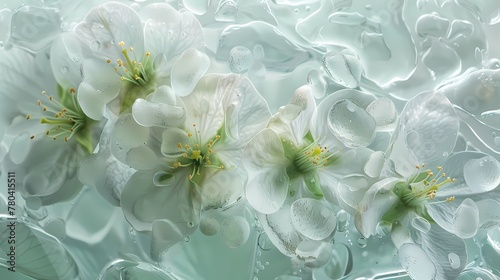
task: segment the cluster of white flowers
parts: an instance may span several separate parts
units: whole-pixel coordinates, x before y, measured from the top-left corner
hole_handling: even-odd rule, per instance
[[[413,279],[459,279],[471,259],[465,241],[500,230],[500,84],[500,63],[486,35],[496,23],[489,10],[500,11],[500,5],[491,0],[474,6],[470,0],[405,3],[393,1],[365,4],[329,0],[317,1],[161,1],[111,2],[97,1],[29,1],[25,5],[7,4],[0,12],[0,54],[0,160],[3,179],[8,172],[16,172],[18,200],[26,206],[18,209],[19,230],[28,234],[19,246],[45,246],[48,255],[18,263],[19,272],[37,279],[72,279],[78,276],[79,267],[52,230],[34,210],[60,205],[72,211],[73,202],[87,189],[96,190],[107,203],[117,208],[133,230],[147,237],[152,248],[126,261],[149,277],[173,276],[154,267],[172,247],[200,231],[204,236],[222,235],[225,245],[233,249],[247,244],[252,230],[263,235],[300,270],[301,279],[333,279],[349,277],[350,269],[342,265],[335,240],[346,228],[346,218],[363,241],[388,237],[398,252],[397,264]],[[3,188],[0,193],[1,239],[6,235],[8,196]],[[102,279],[123,279],[106,268],[101,274]],[[60,259],[71,259],[59,268],[41,270],[37,267],[58,267]],[[500,272],[498,264],[487,263],[491,266],[485,273]],[[258,221],[255,227],[249,226],[248,215]],[[38,242],[29,241],[34,233]],[[62,223],[64,233],[70,225]]]

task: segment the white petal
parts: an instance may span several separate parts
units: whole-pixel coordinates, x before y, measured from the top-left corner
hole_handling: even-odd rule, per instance
[[[160,162],[155,154],[149,147],[145,146],[139,146],[133,148],[127,152],[126,157],[126,161],[129,166],[137,170],[149,170],[154,168],[160,164]]]
[[[171,221],[167,219],[160,220],[156,220],[152,223],[151,244],[151,256],[153,260],[157,261],[161,261],[161,255],[165,252],[171,247],[177,243],[183,241],[184,237],[182,233],[176,225]]]
[[[394,185],[399,181],[395,178],[386,178],[374,184],[367,192],[359,204],[355,218],[356,229],[364,236],[368,237],[376,234],[376,228],[381,219],[386,213],[399,199],[391,190]]]
[[[316,105],[314,97],[311,88],[307,85],[306,85],[296,89],[289,103],[295,105],[300,106],[301,110],[299,114],[295,119],[290,122],[290,124],[296,143],[300,145],[304,137],[310,128],[310,124],[312,115],[316,109]]]
[[[131,114],[126,114],[121,116],[115,124],[113,130],[111,138],[111,150],[114,156],[119,160],[126,163],[126,155],[129,150],[135,147],[143,145],[148,141],[149,137],[149,129],[145,127],[138,125],[133,118]]]
[[[97,90],[99,90],[103,95],[107,95],[105,99],[109,101],[117,96],[122,82],[118,74],[109,65],[104,62],[100,62],[94,59],[87,59],[82,63],[81,74],[83,81],[91,85]]]
[[[419,245],[411,243],[406,243],[401,246],[398,253],[400,262],[403,267],[411,277],[413,279],[417,280],[421,280],[436,279],[437,271],[436,273],[436,268],[432,261],[427,254]]]
[[[164,219],[168,219],[178,226],[181,232],[186,233],[192,230],[188,225],[188,222],[182,213],[184,210],[183,205],[191,203],[188,196],[180,195],[185,193],[189,186],[185,184],[187,181],[187,174],[180,174],[175,177],[175,181],[170,186],[158,187],[153,184],[153,180],[154,172],[147,172],[137,171],[130,179],[123,190],[121,197],[121,207],[126,218],[131,225],[138,231],[151,231],[155,220]]]
[[[245,163],[248,169],[258,171],[267,168],[272,168],[277,165],[280,166],[285,166],[289,164],[289,162],[284,154],[284,150],[281,139],[279,137],[272,129],[264,129],[251,140],[245,148],[243,153],[245,157]]]
[[[156,103],[145,100],[140,98],[136,99],[132,106],[132,114],[136,122],[141,125],[147,127],[158,126],[162,127],[179,126],[184,123],[185,119],[185,110],[183,107],[175,106],[170,105],[161,103]]]
[[[114,2],[102,4],[89,11],[83,22],[77,25],[74,32],[85,44],[95,52],[95,56],[104,60],[109,59],[114,60],[123,58],[122,48],[119,44],[122,40],[125,44],[125,47],[133,46],[136,53],[140,54],[144,53],[144,37],[142,31],[142,24],[138,15],[132,8],[120,3]]]
[[[207,70],[210,65],[210,61],[209,57],[205,54],[193,48],[190,48],[183,52],[173,65],[171,72],[171,81],[172,87],[176,93],[180,96],[185,96],[189,95],[196,85],[198,81],[201,77]]]
[[[467,263],[467,256],[465,244],[461,238],[449,233],[435,224],[432,224],[430,231],[425,234],[419,231],[414,231],[412,236],[415,241],[420,244],[422,249],[426,252],[429,258],[434,264],[436,268],[436,279],[456,279]]]
[[[83,56],[80,44],[77,37],[72,33],[62,33],[53,43],[51,49],[51,57],[50,61],[53,73],[59,85],[60,85],[65,89],[72,87],[77,88],[81,81],[80,72],[80,65],[83,60]]]
[[[77,100],[83,111],[89,118],[96,120],[102,120],[106,104],[109,100],[106,99],[104,95],[100,94],[100,92],[87,83],[84,82],[80,84],[78,89]]]
[[[425,163],[430,166],[440,164],[451,154],[455,145],[458,133],[459,125],[459,121],[451,102],[441,93],[426,92],[418,95],[408,102],[401,113],[400,119],[398,124],[403,136],[412,136],[407,139],[409,148],[411,149],[417,158],[418,162]]]
[[[187,151],[184,146],[189,142],[189,138],[187,134],[184,130],[177,128],[167,128],[162,134],[162,140],[161,151],[164,156],[169,157],[173,156],[174,157],[182,156],[181,155]],[[180,148],[177,146],[180,144]]]
[[[243,183],[239,175],[234,170],[224,169],[210,173],[205,176],[203,184],[201,187],[201,202],[202,210],[217,209],[225,207],[237,201],[243,194]]]
[[[460,205],[456,210],[453,217],[454,233],[459,237],[464,239],[473,237],[477,232],[479,225],[479,211],[477,206],[475,202],[467,197]]]
[[[144,33],[145,37],[146,49],[154,53],[164,53],[169,61],[174,59],[187,49],[192,48],[200,49],[203,45],[204,39],[203,29],[195,16],[188,12],[178,12],[168,4],[160,3],[154,3],[143,8],[140,13],[148,19],[144,27]]]
[[[336,217],[334,212],[328,207],[316,199],[307,198],[303,198],[295,201],[291,206],[291,218],[295,229],[308,238],[315,240],[322,240],[327,238],[334,232],[336,225]]]
[[[280,209],[284,202],[288,193],[289,178],[287,176],[285,167],[280,168],[274,168],[258,173],[252,178],[250,180],[245,189],[245,195],[250,205],[257,211],[264,214],[270,214],[274,213]]]
[[[10,148],[9,156],[13,163],[17,164],[21,164],[26,158],[28,155],[30,151],[32,142],[30,140],[30,135],[26,132],[16,137],[13,141]]]
[[[257,214],[262,226],[266,233],[269,238],[272,242],[280,251],[282,253],[288,256],[295,256],[296,252],[295,251],[301,240],[298,233],[294,228],[292,224],[290,212],[290,205],[284,204],[282,208],[278,212],[268,215],[261,214]]]
[[[311,240],[304,240],[299,243],[296,249],[297,259],[305,261],[305,265],[310,268],[318,268],[323,266],[327,264],[330,260],[332,256],[333,250],[332,244],[330,243]]]
[[[147,96],[146,99],[148,101],[157,103],[161,103],[169,105],[178,105],[177,102],[177,97],[175,93],[171,87],[164,85],[162,85],[155,89],[155,91]]]

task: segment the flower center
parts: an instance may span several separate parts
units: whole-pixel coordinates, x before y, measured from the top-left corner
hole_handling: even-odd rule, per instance
[[[321,146],[318,140],[316,140],[298,152],[293,159],[293,163],[297,171],[304,174],[315,170],[321,166],[326,166],[330,164],[337,158],[333,157],[341,151],[339,150],[336,152],[332,152],[325,146]]]
[[[141,57],[136,54],[132,46],[125,48],[125,44],[123,41],[118,44],[123,48],[121,52],[122,56],[116,60],[114,64],[111,59],[107,59],[105,63],[113,64],[114,70],[120,75],[123,82],[120,92],[120,114],[130,108],[137,98],[144,98],[151,92],[155,85],[154,81],[155,79],[155,75],[153,69],[153,63],[150,52],[147,52]]]
[[[187,143],[177,143],[177,148],[184,149],[184,153],[172,164],[173,169],[183,168],[192,168],[191,174],[189,176],[189,180],[198,182],[201,180],[202,170],[206,168],[224,169],[224,165],[213,155],[212,147],[220,140],[221,136],[217,135],[206,143],[202,144],[201,141],[200,131],[196,128],[196,124],[193,124],[194,133],[190,132],[187,132]]]
[[[49,97],[44,90],[41,94],[48,99],[48,103],[44,103],[40,100],[37,100],[37,105],[42,107],[42,116],[33,116],[30,114],[25,115],[27,120],[34,118],[40,119],[40,123],[48,126],[48,129],[43,133],[48,137],[52,138],[54,140],[62,139],[66,142],[70,141],[72,138],[76,138],[77,142],[89,153],[93,152],[92,138],[90,127],[95,122],[86,116],[76,100],[74,88],[70,88],[69,91],[60,90],[61,101],[59,101],[51,95]],[[31,139],[35,139],[36,135],[31,135]]]
[[[146,52],[144,56],[137,62],[137,56],[132,45],[128,49],[124,48],[125,44],[122,40],[119,44],[122,48],[121,52],[124,60],[120,59],[116,59],[117,67],[114,67],[114,70],[121,74],[122,81],[130,82],[138,86],[146,87],[152,76],[150,72],[152,62],[150,60],[150,53]],[[129,52],[134,55],[134,59],[131,59]],[[106,61],[109,65],[112,61],[108,59]]]

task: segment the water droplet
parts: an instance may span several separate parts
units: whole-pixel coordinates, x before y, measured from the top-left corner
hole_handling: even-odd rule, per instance
[[[372,116],[368,114],[365,110],[361,108],[350,100],[340,100],[332,106],[328,114],[328,125],[332,133],[348,147],[354,147],[367,146],[372,143],[375,136],[376,123]]]
[[[100,50],[101,46],[100,42],[96,40],[95,40],[91,42],[90,45],[91,50],[96,52]]]
[[[68,73],[69,69],[67,66],[62,66],[60,70],[61,70],[62,73]]]
[[[359,247],[361,248],[365,248],[367,245],[367,239],[363,237],[362,237],[360,238],[359,238],[357,242]]]
[[[424,233],[426,233],[431,229],[431,225],[428,220],[417,215],[412,221],[412,226],[416,229]]]
[[[357,54],[353,50],[347,49],[340,52],[335,52],[333,51],[326,54],[323,59],[323,67],[332,80],[337,83],[348,88],[354,88],[358,87],[359,82],[361,78],[363,70],[360,60]]]
[[[476,192],[486,192],[491,190],[497,187],[500,183],[500,163],[494,158],[490,156],[486,156],[479,159],[472,159],[467,162],[464,167],[464,178],[467,184],[470,188]]]
[[[494,140],[495,145],[500,146],[500,137],[495,137]]]
[[[327,83],[323,76],[324,75],[321,75],[319,71],[315,69],[313,69],[308,73],[307,82],[312,90],[313,94],[315,98],[319,99],[324,97],[326,91]]]
[[[190,241],[190,237],[188,236],[186,236],[185,235],[184,240],[186,243]]]
[[[236,248],[244,244],[248,240],[250,233],[250,227],[247,221],[243,217],[237,216],[232,216],[225,218],[221,225],[221,233],[225,244],[230,248]]]
[[[460,259],[458,255],[454,253],[449,253],[448,257],[450,264],[453,269],[457,269],[459,268],[461,263],[460,264]]]
[[[194,225],[194,223],[192,222],[188,222],[187,225],[188,227],[192,228]]]
[[[340,210],[336,215],[337,221],[337,229],[339,232],[343,232],[346,231],[349,225],[349,219],[350,215],[345,211],[344,210]]]
[[[101,29],[105,28],[104,27],[104,25],[102,24],[100,24],[97,26]]]
[[[443,152],[443,154],[441,154],[445,157],[448,157],[449,153],[447,152]]]
[[[477,232],[479,225],[479,211],[477,206],[475,202],[470,198],[466,198],[460,205],[457,209],[454,215],[453,220],[453,224],[455,228],[455,234],[461,238],[470,238],[474,236]]]
[[[232,72],[235,73],[243,73],[247,71],[252,65],[254,62],[253,54],[252,53],[248,48],[241,46],[237,46],[233,48],[232,48],[230,52],[229,64]]]

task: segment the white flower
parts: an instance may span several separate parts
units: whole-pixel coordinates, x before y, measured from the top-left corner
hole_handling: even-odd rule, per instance
[[[144,98],[159,86],[171,84],[179,95],[187,95],[207,69],[209,64],[207,56],[196,49],[203,47],[203,31],[200,24],[193,15],[187,12],[179,12],[166,3],[156,3],[145,6],[139,11],[145,20],[141,22],[141,16],[131,8],[123,4],[113,2],[100,5],[92,9],[81,23],[77,25],[72,33],[63,35],[63,41],[58,43],[58,51],[63,54],[53,62],[61,67],[81,69],[83,81],[78,88],[78,99],[84,112],[93,119],[98,120],[102,118],[105,106],[109,106],[116,115],[129,110],[136,98]],[[55,75],[62,76],[63,72]]]
[[[346,149],[330,130],[327,124],[327,117],[331,108],[339,102],[345,102],[344,95],[330,95],[317,108],[309,86],[303,86],[296,90],[289,104],[281,108],[270,120],[267,128],[258,134],[249,144],[245,150],[247,168],[249,172],[249,178],[245,191],[245,195],[251,206],[259,212],[258,216],[262,226],[273,243],[282,253],[299,261],[309,268],[316,268],[326,264],[331,256],[332,249],[329,241],[335,232],[336,222],[335,214],[327,202],[332,202],[352,213],[365,191],[366,182],[373,180],[363,173],[365,163],[373,152],[367,148]]]
[[[63,87],[54,80],[49,62],[45,57],[45,52],[36,56],[17,48],[13,48],[8,51],[3,50],[0,55],[3,69],[10,69],[0,79],[2,85],[1,94],[5,108],[2,112],[2,117],[7,126],[6,133],[14,138],[3,164],[6,170],[16,170],[18,178],[24,183],[19,185],[20,192],[26,197],[38,197],[44,205],[72,199],[80,190],[82,186],[75,174],[77,166],[83,157],[93,152],[103,124],[90,119],[84,114],[76,99],[74,87]]]
[[[200,219],[200,212],[227,207],[234,203],[242,196],[244,171],[239,168],[243,149],[253,136],[264,127],[270,115],[267,104],[247,79],[237,75],[223,75],[213,74],[202,77],[193,92],[181,100],[166,86],[160,87],[145,100],[139,98],[134,104],[131,114],[124,115],[117,121],[111,142],[114,155],[119,159],[138,170],[127,183],[121,195],[121,206],[127,219],[137,231],[152,231],[155,239],[155,227],[166,227],[182,236],[188,234],[194,230]],[[164,118],[164,126],[155,125],[150,128],[137,124],[136,120],[160,122],[158,115],[145,110],[144,103],[157,106],[169,106],[176,113]]]
[[[493,191],[500,181],[499,174],[490,182],[480,182],[482,178],[479,174],[469,178],[469,183],[475,182],[479,184],[466,186],[467,176],[471,172],[476,160],[488,161],[492,172],[497,173],[500,168],[500,164],[492,158],[480,153],[463,152],[447,157],[453,151],[458,133],[459,121],[452,105],[445,96],[439,93],[422,93],[408,102],[401,114],[396,132],[388,152],[388,158],[380,181],[372,185],[359,204],[356,216],[356,227],[360,233],[366,237],[377,234],[384,234],[390,232],[394,244],[401,249],[400,258],[418,247],[403,245],[407,243],[417,243],[431,261],[427,267],[436,279],[446,279],[456,277],[466,265],[467,257],[463,238],[469,238],[475,235],[480,224],[479,211],[474,200],[485,199],[477,194]],[[403,265],[415,279],[419,279],[411,264],[407,266]],[[457,257],[455,263],[450,263],[449,258],[450,253]]]

